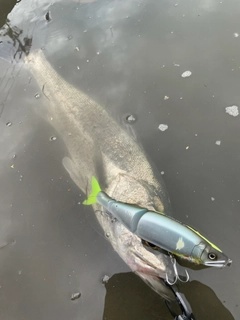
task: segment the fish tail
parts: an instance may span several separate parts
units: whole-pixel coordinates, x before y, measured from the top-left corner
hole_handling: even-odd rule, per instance
[[[89,205],[93,204],[97,202],[97,198],[96,200],[97,195],[101,190],[100,186],[97,180],[93,175],[92,177],[92,191],[88,198],[85,200],[83,202],[84,205]]]

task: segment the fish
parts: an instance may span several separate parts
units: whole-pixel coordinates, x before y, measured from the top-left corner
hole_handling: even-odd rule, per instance
[[[63,158],[62,162],[74,183],[87,195],[91,190],[91,177],[95,176],[101,184],[103,190],[110,196],[123,202],[135,204],[156,211],[166,212],[171,216],[172,210],[168,194],[160,173],[151,162],[136,139],[111,117],[105,109],[85,93],[64,80],[54,69],[46,58],[42,50],[36,50],[29,53],[25,60],[25,65],[32,74],[42,92],[41,97],[46,110],[42,115],[55,129],[64,142],[69,156]],[[117,220],[113,221],[112,217],[96,202],[93,206],[96,217],[112,247],[129,267],[146,283],[156,292],[165,299],[174,300],[172,292],[165,282],[166,276],[173,281],[175,275],[171,258],[165,253],[157,251],[150,247],[146,247],[138,236],[131,232],[121,223]]]
[[[89,205],[99,203],[114,217],[119,221],[124,224],[127,229],[146,241],[166,251],[183,259],[194,263],[198,265],[203,265],[209,267],[224,267],[231,264],[232,260],[230,259],[215,245],[193,228],[163,213],[149,210],[145,208],[117,201],[109,196],[101,190],[99,183],[95,177],[92,177],[92,191],[88,198],[82,204]]]

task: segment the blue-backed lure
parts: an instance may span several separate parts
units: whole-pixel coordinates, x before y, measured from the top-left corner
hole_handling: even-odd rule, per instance
[[[92,192],[89,196],[88,199],[83,202],[84,205],[90,205],[98,202],[130,231],[146,241],[172,254],[192,262],[196,264],[200,264],[211,267],[224,267],[231,264],[232,260],[227,257],[219,248],[203,236],[195,229],[176,220],[175,219],[160,212],[153,211],[134,205],[116,201],[102,191],[96,178],[92,176]]]

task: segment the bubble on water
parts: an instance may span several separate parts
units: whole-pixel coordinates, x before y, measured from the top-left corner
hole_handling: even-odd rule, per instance
[[[22,273],[21,269],[19,272],[18,270],[18,274],[21,275]]]
[[[160,124],[158,128],[159,128],[160,131],[166,131],[168,129],[168,125],[166,124]]]
[[[76,46],[75,49],[77,51],[79,51],[79,47]]]
[[[7,122],[6,125],[7,126],[9,127],[13,124],[11,122]]]
[[[81,293],[79,292],[75,293],[74,292],[71,296],[71,300],[73,301],[80,298],[81,297]]]
[[[110,278],[109,276],[105,275],[104,276],[102,279],[102,283],[104,284],[108,282]]]
[[[181,76],[183,77],[181,78],[186,78],[191,76],[192,74],[192,72],[190,71],[187,71],[183,72]]]
[[[235,38],[239,37],[239,33],[234,33],[234,37],[237,37]]]
[[[95,54],[99,55],[101,53],[99,51]]]
[[[132,114],[128,114],[128,116],[127,114],[125,118],[127,123],[131,123],[131,124],[135,122],[136,122],[137,118],[136,116]]]
[[[70,40],[74,37],[71,35],[70,35],[66,38],[69,40]]]
[[[225,109],[226,113],[234,117],[238,116],[239,114],[238,106],[234,105],[232,106],[226,107]]]
[[[169,96],[164,96],[164,100],[168,100],[169,98]]]
[[[77,69],[80,70],[80,68],[81,67],[77,66]]]
[[[82,32],[86,33],[88,30],[87,29]]]
[[[34,97],[37,99],[40,98],[40,94],[38,93],[36,93]]]
[[[163,171],[161,171],[161,175],[164,175],[166,173]]]
[[[190,149],[189,148],[189,146],[186,146],[186,150]]]
[[[221,141],[219,140],[218,140],[214,143],[219,146],[221,145]]]
[[[215,201],[215,198],[213,197],[211,197],[211,201]]]
[[[48,139],[51,141],[54,141],[58,138],[56,136],[52,136]]]
[[[106,235],[107,239],[108,238],[110,237],[110,233],[107,232]]]
[[[89,61],[91,60],[87,60],[87,64]]]
[[[181,64],[174,63],[174,66],[179,67],[180,65]]]

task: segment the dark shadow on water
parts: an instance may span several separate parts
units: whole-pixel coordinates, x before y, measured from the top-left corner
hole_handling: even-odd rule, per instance
[[[156,320],[171,320],[173,319],[168,310],[163,299],[152,290],[138,277],[132,273],[122,273],[113,275],[105,286],[106,290],[105,306],[102,320],[120,320],[124,319],[129,320]],[[194,315],[197,320],[201,319],[208,320],[233,320],[233,317],[218,298],[211,288],[197,281],[192,281],[180,287],[180,291],[184,293],[188,300],[193,310]]]
[[[0,13],[0,28],[4,25],[8,14],[11,12],[15,5],[21,1],[22,0],[1,0]]]

